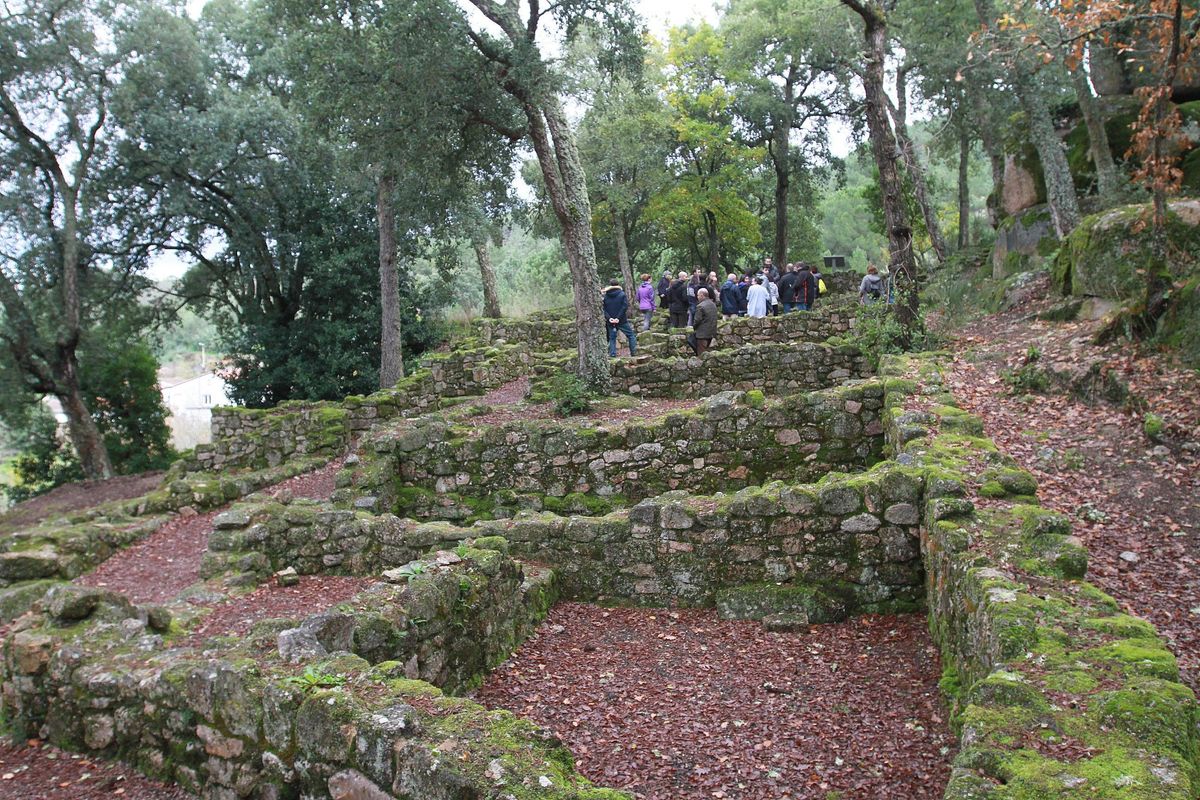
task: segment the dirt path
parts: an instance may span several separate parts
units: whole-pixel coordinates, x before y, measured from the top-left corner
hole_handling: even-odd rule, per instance
[[[122,593],[135,603],[158,603],[170,599],[184,589],[200,580],[200,569],[214,518],[229,507],[225,506],[202,514],[179,514],[141,541],[117,553],[90,572],[75,580],[82,585],[108,588]],[[342,464],[342,459],[338,459],[319,469],[291,478],[263,491],[278,496],[288,491],[293,497],[306,497],[312,499],[326,499],[333,493],[335,476]]]
[[[612,609],[563,602],[506,664],[492,674],[477,695],[486,706],[511,710],[550,729],[571,748],[581,773],[601,784],[633,791],[646,800],[732,800],[941,798],[947,780],[954,742],[937,684],[940,668],[923,616],[863,617],[843,624],[812,626],[806,634],[767,633],[758,623],[719,620],[712,610]]]
[[[958,332],[952,382],[955,393],[966,408],[984,419],[987,435],[1039,479],[1039,496],[1044,505],[1070,515],[1090,554],[1088,578],[1119,599],[1130,612],[1149,618],[1167,638],[1180,662],[1185,682],[1200,689],[1200,581],[1196,580],[1200,551],[1200,456],[1194,445],[1200,404],[1200,374],[1173,366],[1159,355],[1138,352],[1127,344],[1098,348],[1089,343],[1098,323],[1050,323],[1031,319],[1027,308],[985,318]],[[1166,418],[1179,446],[1168,447],[1149,440],[1142,430],[1143,413],[1104,403],[1091,406],[1060,391],[1020,397],[1011,392],[1001,373],[1020,365],[1031,346],[1039,350],[1039,362],[1057,367],[1100,360],[1149,403],[1150,410]]]
[[[82,755],[66,752],[36,740],[15,747],[7,739],[0,743],[0,800],[172,800],[188,800],[193,797],[181,789],[148,779],[124,764],[92,759]]]

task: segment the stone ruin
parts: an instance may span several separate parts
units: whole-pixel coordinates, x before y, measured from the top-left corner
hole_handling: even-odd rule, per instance
[[[270,410],[224,409],[213,414],[214,439],[174,466],[155,493],[18,531],[0,542],[0,614],[9,625],[3,647],[3,718],[9,733],[128,763],[211,800],[242,798],[561,798],[615,800],[626,794],[592,785],[575,771],[570,751],[531,724],[463,698],[536,627],[556,600],[715,607],[723,615],[785,631],[865,613],[923,610],[941,654],[960,747],[945,798],[1194,798],[1197,790],[1196,702],[1157,632],[1084,580],[1088,558],[1065,518],[1038,506],[1035,481],[984,437],[981,421],[958,408],[943,379],[942,353],[887,357],[876,371],[853,344],[853,308],[835,305],[815,312],[723,323],[723,345],[702,358],[680,356],[670,331],[649,336],[647,356],[613,362],[615,385],[629,395],[694,399],[652,418],[598,420],[500,419],[479,398],[524,376],[535,384],[567,363],[575,332],[568,318],[476,321],[475,337],[434,358],[392,390],[335,403],[289,404]],[[363,582],[352,598],[300,617],[259,621],[246,631],[211,630],[187,594],[154,606],[71,581],[178,515],[223,507],[208,538],[199,590],[233,602],[267,581],[289,582],[299,575],[337,575]],[[341,458],[335,490],[328,500],[297,499],[265,488]],[[1079,742],[1084,755],[1066,756],[1050,745],[1059,736]]]

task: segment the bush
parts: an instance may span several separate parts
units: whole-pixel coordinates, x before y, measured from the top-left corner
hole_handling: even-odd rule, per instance
[[[568,416],[584,413],[591,410],[594,395],[579,378],[571,374],[560,374],[547,382],[545,393],[548,399],[554,403],[555,412],[561,416]]]
[[[1156,442],[1161,439],[1165,425],[1164,419],[1160,416],[1151,412],[1147,412],[1144,416],[1143,425],[1143,430],[1146,436],[1151,440]]]
[[[19,445],[21,452],[13,458],[11,465],[14,483],[2,489],[12,503],[17,503],[46,492],[62,484],[81,480],[84,476],[72,446],[57,435],[57,427],[53,416],[43,409],[33,415],[27,428],[20,437]]]
[[[877,370],[883,355],[937,348],[937,337],[926,329],[923,317],[918,320],[910,340],[906,343],[906,332],[895,316],[895,305],[877,303],[858,307],[852,341],[860,348],[873,369]]]

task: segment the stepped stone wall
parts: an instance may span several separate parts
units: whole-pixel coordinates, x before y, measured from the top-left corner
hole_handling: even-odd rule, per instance
[[[1020,470],[983,435],[982,421],[955,407],[936,355],[885,358],[881,371],[888,383],[885,415],[889,446],[897,459],[926,474],[921,531],[931,633],[941,649],[945,674],[941,684],[951,699],[961,745],[945,795],[946,800],[1021,797],[1157,798],[1184,800],[1200,792],[1196,698],[1180,680],[1175,658],[1149,623],[1120,612],[1118,602],[1086,582],[1087,552],[1072,534],[1069,518],[1038,506],[1034,476]],[[990,499],[986,508],[975,508],[973,492]]]
[[[497,551],[465,548],[461,555],[442,553],[396,577],[400,584],[375,586],[342,609],[290,623],[263,622],[244,640],[232,640],[224,658],[212,659],[186,648],[162,648],[170,617],[133,606],[120,596],[94,590],[64,590],[4,643],[4,717],[15,735],[43,737],[57,745],[128,761],[153,776],[171,780],[209,800],[244,797],[272,800],[283,798],[483,797],[536,785],[538,797],[578,800],[625,800],[621,793],[595,788],[575,773],[569,752],[506,712],[490,712],[470,701],[447,697],[420,677],[441,680],[457,689],[472,686],[484,669],[500,662],[543,615],[553,598],[553,583],[543,575],[529,578],[518,564]],[[287,665],[298,661],[314,668],[302,675]],[[264,643],[279,655],[263,655]]]
[[[703,494],[781,479],[790,482],[814,480],[832,469],[860,469],[878,459],[882,440],[882,383],[862,382],[819,393],[796,395],[768,403],[760,393],[723,392],[710,397],[694,409],[618,425],[586,426],[569,421],[522,421],[475,430],[469,417],[451,421],[431,417],[396,430],[382,430],[363,445],[363,461],[349,468],[356,496],[377,496],[378,507],[418,519],[460,519],[511,515],[516,509],[597,511],[633,502],[678,488]]]

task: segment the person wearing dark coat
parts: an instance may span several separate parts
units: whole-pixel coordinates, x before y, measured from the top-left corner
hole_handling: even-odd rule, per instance
[[[739,292],[736,274],[729,273],[725,282],[721,287],[719,295],[723,314],[727,317],[739,316]]]
[[[689,305],[687,293],[688,277],[687,272],[680,272],[675,282],[673,282],[668,290],[666,299],[670,320],[670,327],[675,328],[683,328],[687,327]]]
[[[712,340],[716,337],[718,313],[715,303],[711,300],[708,288],[702,288],[697,291],[698,301],[693,321],[693,333],[696,355],[700,356],[710,347]]]
[[[739,305],[739,316],[746,316],[748,305],[748,294],[751,283],[750,274],[743,274],[741,280],[738,285]]]
[[[798,309],[804,311],[811,310],[817,298],[817,281],[813,276],[807,263],[800,262],[795,291],[795,303]]]
[[[783,307],[783,312],[788,313],[797,310],[795,298],[798,277],[791,264],[785,265],[785,272],[779,281],[778,285],[780,302]]]
[[[667,305],[667,294],[672,284],[670,272],[665,270],[662,276],[658,282],[656,287],[656,291],[658,298],[658,308],[665,308]]]
[[[628,299],[620,283],[620,279],[616,278],[604,289],[603,308],[607,325],[608,348],[610,357],[615,357],[617,353],[617,332],[624,334],[628,345],[631,356],[636,355],[637,349],[637,338],[632,325],[628,319]]]

